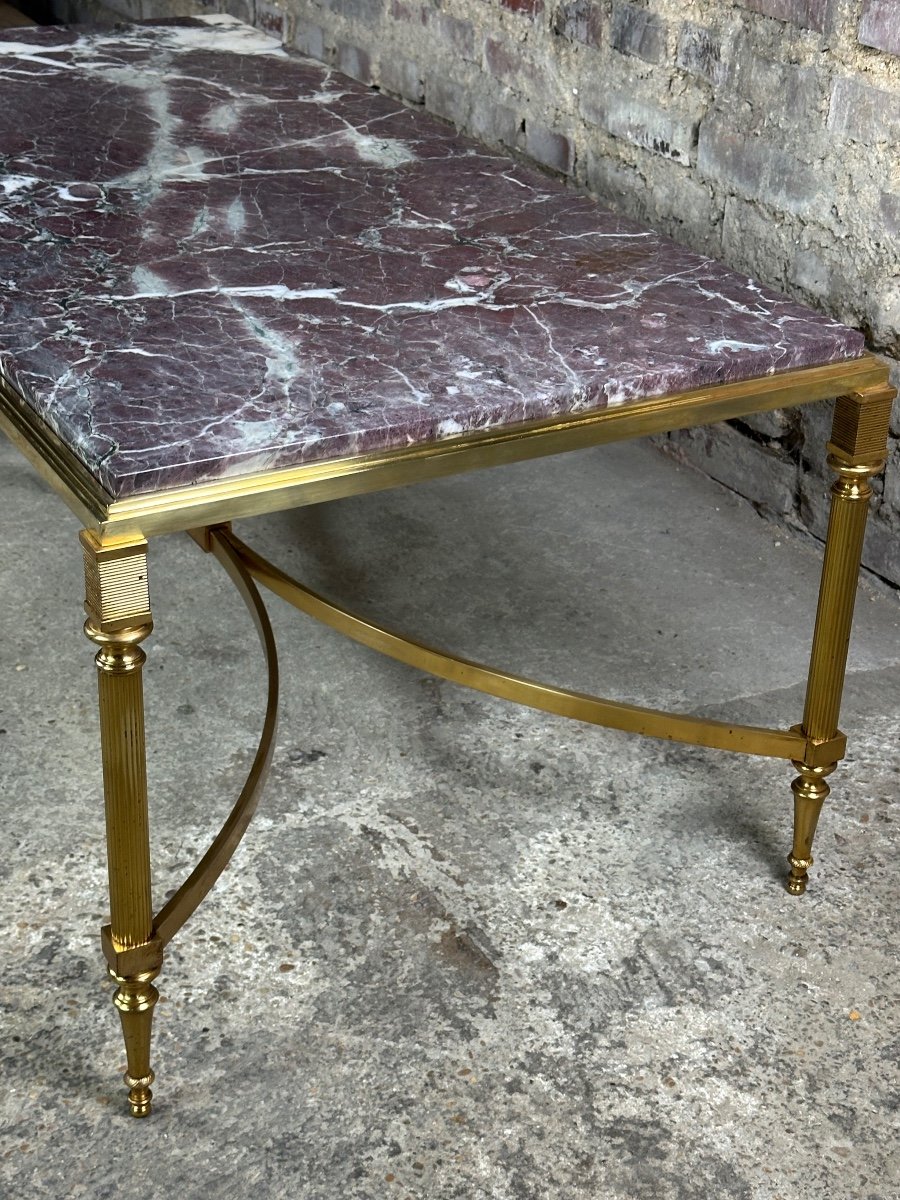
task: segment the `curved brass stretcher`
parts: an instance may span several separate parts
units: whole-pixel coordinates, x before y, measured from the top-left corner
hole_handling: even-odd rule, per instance
[[[422,643],[352,612],[293,579],[238,538],[224,517],[206,507],[207,524],[188,529],[196,541],[219,562],[238,590],[256,626],[268,674],[267,704],[259,744],[244,787],[221,829],[189,877],[154,916],[151,892],[141,670],[145,657],[139,643],[152,631],[147,574],[147,542],[126,526],[122,532],[86,529],[81,533],[86,571],[87,634],[97,645],[110,893],[110,924],[102,930],[104,952],[117,989],[114,1000],[121,1017],[128,1064],[125,1076],[132,1115],[145,1117],[151,1110],[150,1040],[153,1009],[159,996],[153,982],[162,966],[164,948],[194,912],[227,865],[252,818],[273,752],[278,702],[278,663],[273,633],[257,585],[268,588],[295,607],[358,642],[426,673],[526,706],[597,725],[688,744],[793,761],[799,775],[793,780],[794,832],[787,889],[797,896],[806,890],[814,833],[829,787],[826,780],[844,754],[846,739],[837,727],[860,557],[873,476],[883,467],[888,417],[894,392],[883,377],[838,399],[828,460],[836,474],[802,722],[786,730],[756,727],[641,707],[539,682]],[[393,464],[385,486],[406,481]],[[402,466],[416,478],[421,465],[412,457]],[[528,457],[528,450],[512,446],[511,455]],[[343,494],[359,490],[353,476]],[[377,470],[370,477],[373,487],[382,486]],[[447,473],[436,459],[434,474]],[[185,513],[197,507],[185,499]]]

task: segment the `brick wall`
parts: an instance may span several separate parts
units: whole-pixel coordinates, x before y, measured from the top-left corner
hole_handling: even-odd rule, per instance
[[[604,202],[866,331],[872,348],[890,358],[900,384],[900,0],[625,0],[279,0],[56,0],[62,16],[106,11],[144,17],[201,11],[228,11],[254,22],[296,49],[445,117],[487,141],[512,148],[595,192]],[[822,405],[806,411],[774,415],[664,438],[664,447],[743,494],[766,514],[822,535],[827,514],[827,474],[821,462],[829,415]],[[900,452],[896,435],[864,556],[869,568],[900,585]],[[893,433],[900,436],[900,405]]]

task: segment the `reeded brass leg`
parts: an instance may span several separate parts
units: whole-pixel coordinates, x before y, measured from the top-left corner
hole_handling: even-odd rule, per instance
[[[121,1018],[126,1048],[128,1097],[132,1116],[143,1117],[151,1112],[150,1040],[153,1008],[159,995],[152,983],[162,964],[162,945],[153,932],[145,755],[142,672],[145,655],[139,644],[152,630],[147,579],[146,543],[142,541],[105,548],[93,534],[84,531],[81,536],[85,556],[87,635],[99,648],[95,659],[98,672],[111,920],[102,932],[102,942],[110,973],[119,986],[114,1001]]]
[[[889,417],[895,390],[887,385],[837,399],[827,462],[839,475],[832,487],[831,508],[801,731],[814,743],[827,743],[838,734],[838,724],[863,540],[872,490],[869,480],[884,467]],[[791,868],[787,886],[792,895],[804,894],[812,860],[812,844],[821,807],[830,790],[823,779],[835,769],[836,762],[818,763],[811,758],[793,763],[801,773],[791,786],[795,796],[794,842],[789,858]]]

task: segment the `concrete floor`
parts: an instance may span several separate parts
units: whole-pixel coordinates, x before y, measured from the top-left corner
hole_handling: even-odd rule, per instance
[[[0,1195],[7,1197],[475,1200],[708,1200],[891,1200],[900,1197],[897,824],[900,610],[896,597],[863,584],[843,721],[852,743],[821,824],[812,888],[801,900],[782,890],[790,823],[789,765],[664,744],[565,722],[460,690],[375,656],[272,600],[284,676],[281,736],[268,792],[233,865],[171,951],[162,977],[155,1043],[157,1113],[147,1122],[125,1116],[122,1049],[96,940],[105,905],[103,834],[91,650],[80,634],[80,565],[75,520],[4,443],[0,730],[0,957]],[[536,676],[649,704],[787,726],[800,718],[819,551],[763,523],[743,501],[640,444],[592,451],[260,520],[241,532],[307,581],[435,641]],[[250,623],[213,562],[182,536],[154,544],[152,586],[157,616],[147,673],[154,849],[159,897],[187,874],[235,794],[254,747],[263,683]]]

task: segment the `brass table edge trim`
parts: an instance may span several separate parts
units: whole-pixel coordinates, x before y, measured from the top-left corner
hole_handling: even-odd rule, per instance
[[[158,490],[116,500],[100,484],[74,454],[7,382],[0,380],[0,426],[86,525],[101,536],[103,544],[224,523],[231,520],[403,485],[480,468],[691,426],[706,424],[782,407],[792,407],[887,382],[887,367],[871,353],[859,358],[666,395],[636,403],[469,433],[416,446],[225,477],[198,485]]]

